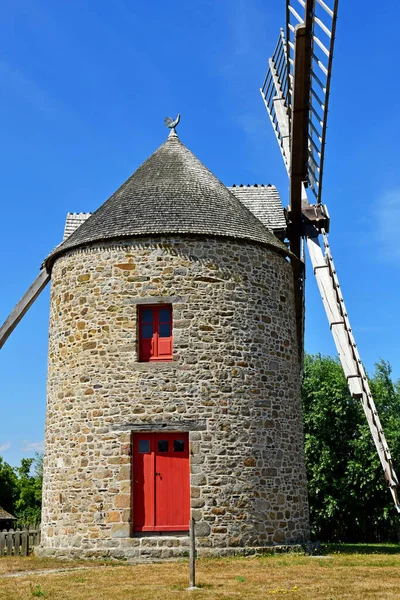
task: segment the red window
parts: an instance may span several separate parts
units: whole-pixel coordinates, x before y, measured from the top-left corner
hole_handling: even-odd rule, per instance
[[[149,305],[139,307],[139,361],[165,361],[172,360],[172,305],[159,305],[155,306]]]
[[[162,433],[148,433],[132,434],[132,459],[132,517],[133,531],[185,531],[189,529],[190,508],[189,433]]]

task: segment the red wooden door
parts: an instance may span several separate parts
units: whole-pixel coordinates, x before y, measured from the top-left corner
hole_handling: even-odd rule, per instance
[[[179,531],[188,530],[190,514],[190,486],[188,433],[153,433],[151,434],[137,434],[133,436],[133,531]]]

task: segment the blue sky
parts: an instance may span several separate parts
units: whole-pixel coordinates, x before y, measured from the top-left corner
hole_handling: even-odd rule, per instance
[[[0,124],[2,135],[0,147],[2,211],[0,245],[0,260],[3,272],[0,299],[0,322],[5,318],[37,274],[42,260],[61,239],[67,211],[93,211],[163,142],[167,134],[162,118],[181,112],[180,138],[227,186],[236,183],[275,183],[287,204],[287,177],[259,92],[280,27],[284,24],[284,0],[221,0],[132,2],[128,0],[70,0],[64,3],[47,0],[4,0],[0,34]],[[324,201],[331,211],[331,245],[361,357],[369,371],[380,356],[392,362],[394,377],[400,377],[400,325],[397,319],[400,249],[397,243],[400,212],[400,123],[398,69],[398,9],[396,0],[353,2],[342,1],[338,21],[324,180]],[[13,465],[42,447],[45,411],[49,293],[46,289],[0,352],[0,455]],[[311,271],[307,280],[307,315],[306,348],[309,352],[336,353]]]

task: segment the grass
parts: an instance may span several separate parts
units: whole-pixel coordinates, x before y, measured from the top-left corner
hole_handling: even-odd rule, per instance
[[[27,557],[0,557],[0,576],[5,574],[16,573],[24,571],[32,571],[36,570],[82,566],[88,566],[88,561],[79,560],[66,563],[65,561],[45,558],[36,558],[32,556]]]
[[[332,544],[321,544],[321,550],[325,553],[336,553],[338,552],[348,554],[400,554],[400,545],[392,543],[381,544]]]
[[[134,565],[106,566],[90,563],[84,563],[88,570],[28,575],[16,578],[0,579],[0,600],[28,600],[33,598],[35,591],[48,600],[159,600],[181,600],[193,597],[197,600],[262,600],[275,597],[285,596],[294,600],[376,600],[394,600],[399,598],[400,578],[400,554],[367,554],[361,553],[353,554],[337,552],[327,557],[313,557],[298,555],[282,555],[253,558],[205,559],[197,561],[197,591],[187,591],[189,570],[187,561]],[[1,572],[15,572],[59,567],[61,562],[31,558],[2,559],[0,563]],[[62,567],[76,566],[76,563],[61,563]]]

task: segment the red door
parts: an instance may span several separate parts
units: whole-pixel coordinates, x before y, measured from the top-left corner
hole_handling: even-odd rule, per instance
[[[190,514],[190,485],[188,433],[150,433],[148,434],[133,434],[133,459],[132,463],[133,499],[133,531],[179,531],[188,530]]]

